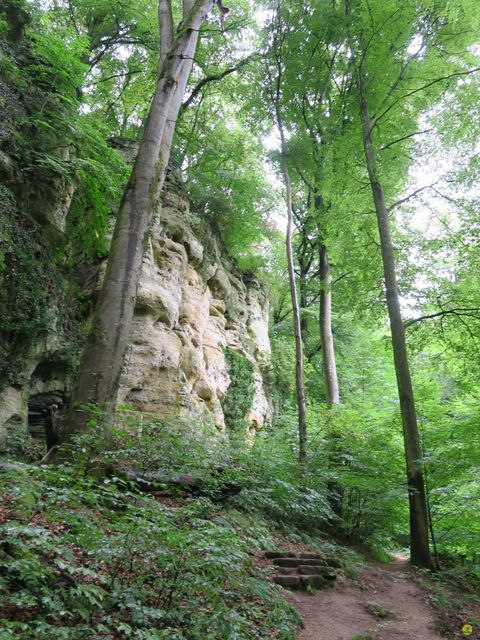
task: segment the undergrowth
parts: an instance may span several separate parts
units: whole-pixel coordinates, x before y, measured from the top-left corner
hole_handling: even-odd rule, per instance
[[[79,437],[71,452],[71,462],[55,466],[1,464],[0,541],[0,639],[21,638],[27,640],[117,640],[129,638],[140,640],[227,639],[249,640],[270,638],[293,639],[299,620],[293,609],[284,602],[280,588],[268,581],[263,571],[255,567],[252,561],[254,552],[274,545],[272,522],[219,499],[218,487],[225,484],[225,474],[213,474],[196,496],[167,485],[155,495],[139,490],[136,483],[127,479],[122,467],[177,471],[180,467],[175,434],[160,444],[158,429],[141,425],[140,433],[116,432],[117,448],[101,461],[98,455],[98,434]],[[98,472],[99,464],[113,463],[116,470],[108,475]],[[190,459],[200,459],[194,450]],[[205,440],[200,446],[208,448]]]

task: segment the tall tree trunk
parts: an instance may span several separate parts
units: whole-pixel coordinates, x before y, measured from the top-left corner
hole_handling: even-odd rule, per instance
[[[286,192],[287,225],[286,240],[286,249],[288,269],[289,284],[292,304],[294,327],[296,358],[296,390],[298,410],[299,452],[299,458],[302,475],[306,475],[307,448],[306,403],[305,399],[303,365],[303,352],[300,315],[296,286],[292,241],[293,230],[292,191],[285,146],[283,128],[281,124],[280,115],[277,109],[277,119],[279,126],[281,141],[281,163]]]
[[[281,111],[282,79],[282,69],[283,65],[281,54],[283,39],[279,10],[280,3],[277,3],[275,17],[276,27],[272,49],[276,70],[276,78],[270,77],[270,84],[269,89],[271,101],[281,142],[280,155],[281,167],[286,193],[287,224],[286,239],[286,248],[289,284],[293,315],[296,358],[295,374],[296,380],[296,391],[298,415],[299,452],[300,471],[302,482],[306,480],[307,470],[307,438],[306,405],[304,385],[303,360],[303,353],[299,307],[297,294],[292,243],[293,229],[293,215],[292,188],[287,156],[285,135]]]
[[[320,280],[319,321],[321,348],[325,390],[325,397],[328,408],[331,409],[340,403],[339,389],[332,326],[332,298],[331,287],[332,281],[327,249],[322,240],[321,230],[319,227],[318,234],[319,274]],[[334,514],[340,518],[343,514],[343,502],[344,494],[343,487],[333,478],[327,485],[327,500]],[[330,424],[331,420],[330,415],[327,419],[329,445],[330,449],[329,458],[329,465],[333,473],[338,466],[339,460],[337,447],[338,435],[332,429]]]
[[[363,141],[367,169],[371,186],[376,213],[381,247],[387,303],[391,331],[393,352],[402,419],[406,462],[410,513],[411,561],[414,565],[427,568],[432,568],[429,544],[427,511],[424,481],[421,462],[422,453],[406,345],[404,326],[402,319],[396,275],[395,260],[388,215],[383,189],[380,181],[378,164],[375,150],[372,140],[372,129],[375,122],[370,117],[367,103],[363,88],[362,70],[358,70],[358,83]]]
[[[167,1],[160,0],[159,15],[163,22],[160,26],[162,37],[158,81],[146,122],[144,133],[130,178],[122,198],[111,245],[105,277],[71,400],[72,412],[66,434],[87,429],[88,411],[76,410],[80,406],[91,402],[109,411],[114,407],[118,385],[132,324],[138,282],[141,271],[145,239],[166,174],[175,124],[183,97],[202,22],[213,6],[213,0],[197,0],[185,4],[186,12],[174,35]]]
[[[307,299],[307,270],[305,264],[304,255],[300,252],[298,252],[297,259],[299,270],[299,294],[300,316],[300,326],[302,339],[305,350],[307,350],[308,326],[307,315],[303,312],[307,307],[308,302]]]
[[[320,286],[321,286],[319,308],[320,334],[325,387],[326,402],[329,408],[340,403],[339,389],[332,328],[332,302],[331,285],[332,281],[327,249],[323,243],[319,238],[319,252]]]

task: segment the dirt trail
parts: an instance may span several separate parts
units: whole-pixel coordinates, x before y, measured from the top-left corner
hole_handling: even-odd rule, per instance
[[[300,640],[350,640],[357,635],[364,635],[376,640],[443,640],[435,630],[435,613],[426,600],[425,592],[413,581],[407,561],[403,558],[399,558],[394,562],[387,565],[376,563],[367,565],[361,575],[361,588],[341,578],[335,588],[327,591],[320,591],[313,595],[300,592],[292,593],[289,598],[304,620],[305,628],[300,635]],[[390,618],[380,618],[375,615],[375,611],[380,613],[391,612],[394,616]]]

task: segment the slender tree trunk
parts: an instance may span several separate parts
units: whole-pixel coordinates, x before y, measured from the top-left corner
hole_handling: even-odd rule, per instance
[[[327,249],[319,238],[319,259],[321,292],[320,293],[319,314],[321,346],[325,385],[325,391],[326,401],[329,408],[340,403],[339,389],[332,328],[332,304],[331,283],[332,281]]]
[[[308,322],[305,313],[301,313],[307,308],[307,271],[305,267],[304,256],[299,252],[297,260],[299,269],[299,294],[300,316],[300,320],[301,336],[305,350],[307,350],[308,326]]]
[[[320,280],[319,323],[326,402],[329,409],[339,404],[340,400],[332,327],[332,300],[331,285],[332,281],[327,249],[321,238],[321,229],[318,233],[318,245]],[[327,485],[327,500],[334,514],[342,518],[343,510],[344,494],[343,487],[333,478]],[[331,419],[329,414],[328,421],[328,434],[330,450],[329,463],[333,473],[338,466],[339,458],[336,444],[339,436],[333,432],[330,425]]]
[[[305,399],[303,365],[303,353],[300,314],[296,286],[292,241],[293,229],[292,194],[291,183],[286,154],[283,127],[279,124],[280,135],[282,143],[281,158],[282,170],[286,191],[287,224],[286,241],[286,247],[289,282],[293,313],[296,356],[296,388],[298,411],[299,449],[299,459],[303,476],[306,472],[307,448],[306,403]],[[277,121],[281,122],[277,113]]]
[[[441,569],[437,545],[433,518],[431,506],[431,494],[429,486],[429,473],[428,466],[426,463],[423,468],[424,473],[425,487],[426,500],[428,523],[433,552],[432,562],[434,563],[435,570],[439,571]],[[422,453],[423,458],[425,458],[424,443],[421,441]]]
[[[186,4],[187,12],[174,34],[167,2],[160,0],[159,15],[164,22],[160,26],[162,37],[158,81],[146,123],[144,133],[130,178],[122,198],[111,245],[105,278],[71,400],[72,412],[66,434],[87,429],[88,412],[75,410],[80,406],[91,402],[109,411],[113,409],[131,328],[136,298],[136,291],[141,271],[145,239],[164,182],[176,120],[181,104],[202,22],[212,8],[213,0],[197,0]]]
[[[277,30],[274,35],[273,51],[276,69],[276,78],[270,78],[270,97],[280,137],[281,146],[280,153],[281,168],[285,186],[286,194],[287,223],[286,240],[286,248],[289,284],[293,315],[296,358],[295,372],[296,376],[296,390],[298,413],[299,455],[300,471],[302,482],[306,481],[307,469],[307,438],[306,405],[304,385],[303,362],[303,351],[299,308],[296,284],[292,243],[293,229],[293,215],[292,188],[287,157],[285,136],[281,111],[282,77],[282,66],[281,51],[283,39],[279,17],[279,3],[277,3],[276,12],[276,24]]]
[[[402,318],[396,277],[395,258],[389,223],[388,212],[380,179],[375,149],[372,140],[372,128],[374,123],[369,114],[368,105],[364,94],[361,73],[358,69],[358,84],[364,149],[367,169],[370,181],[377,218],[383,264],[387,304],[391,331],[393,351],[403,427],[407,474],[410,513],[411,561],[414,565],[432,569],[432,564],[429,546],[428,523],[425,488],[421,462],[422,453],[406,345],[404,326]]]

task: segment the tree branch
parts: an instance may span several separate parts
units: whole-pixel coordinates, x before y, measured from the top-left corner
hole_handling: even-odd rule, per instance
[[[395,145],[396,144],[408,139],[414,136],[426,133],[428,133],[434,130],[433,128],[429,128],[429,129],[418,131],[412,133],[395,140],[387,144],[380,148],[380,151],[383,151]]]
[[[409,97],[419,92],[428,88],[436,83],[456,77],[468,76],[476,72],[480,71],[480,66],[463,72],[455,72],[435,79],[416,89],[414,89],[401,96],[390,105],[379,115],[375,119],[375,125],[383,118],[387,115],[387,113],[397,105],[400,101]]]
[[[480,308],[455,308],[421,316],[413,319],[407,320],[404,323],[404,327],[407,328],[418,322],[422,322],[423,320],[432,319],[439,317],[443,317],[450,314],[457,316],[461,316],[474,317],[480,319]]]
[[[171,3],[170,0],[159,0],[158,9],[158,19],[160,34],[160,54],[158,64],[158,73],[160,73],[161,66],[162,66],[168,53],[172,47],[174,36],[174,28]]]
[[[421,187],[410,194],[399,200],[395,202],[388,208],[388,212],[390,212],[395,208],[415,197],[417,195],[423,191],[429,189],[433,189],[435,184],[437,184],[437,182],[435,182],[435,183]]]
[[[181,109],[183,113],[188,108],[189,108],[203,88],[208,84],[212,82],[220,81],[229,75],[237,71],[242,67],[249,63],[256,56],[252,55],[240,61],[234,66],[230,67],[219,73],[208,76],[204,78],[195,86],[187,100],[184,101]]]

